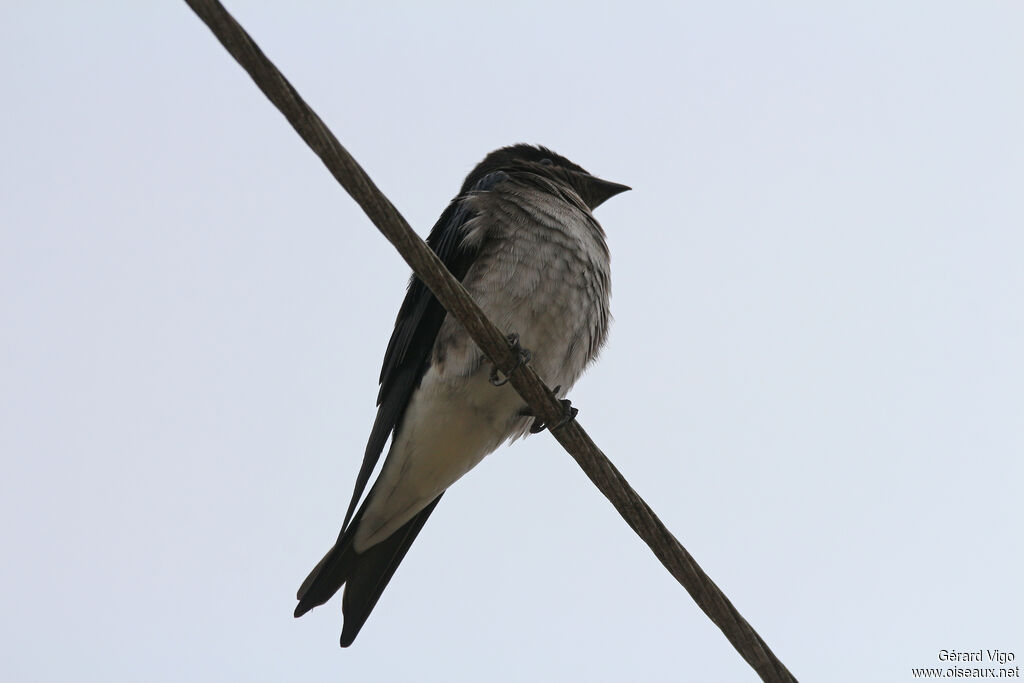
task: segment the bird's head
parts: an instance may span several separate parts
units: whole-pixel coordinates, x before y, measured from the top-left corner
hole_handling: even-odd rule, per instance
[[[627,186],[597,178],[578,165],[564,157],[544,147],[524,144],[518,144],[493,151],[469,174],[462,188],[463,193],[469,191],[478,181],[491,172],[502,170],[513,171],[528,171],[570,186],[592,211],[605,201],[615,195],[631,189]]]

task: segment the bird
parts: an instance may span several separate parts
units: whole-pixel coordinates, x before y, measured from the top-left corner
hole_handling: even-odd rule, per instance
[[[543,429],[544,424],[532,417],[523,399],[505,382],[462,327],[413,273],[384,356],[375,418],[338,539],[298,588],[295,618],[328,601],[343,587],[341,647],[351,646],[414,540],[448,488],[503,443]],[[426,238],[427,244],[497,326],[508,333],[513,346],[570,411],[565,395],[604,346],[610,321],[610,258],[604,232],[592,212],[607,199],[631,188],[601,179],[544,146],[516,144],[490,152],[469,174]],[[378,476],[364,498],[367,484],[390,437],[390,446]]]

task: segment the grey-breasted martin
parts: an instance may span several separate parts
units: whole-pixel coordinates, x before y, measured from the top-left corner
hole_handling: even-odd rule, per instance
[[[296,618],[328,600],[344,585],[342,647],[351,645],[398,566],[446,489],[505,441],[523,436],[532,426],[523,399],[509,386],[495,386],[491,365],[465,331],[414,274],[411,280],[383,361],[377,413],[339,538],[298,589]],[[610,266],[604,232],[591,212],[605,200],[630,188],[594,177],[569,160],[545,148],[521,144],[493,151],[473,170],[430,232],[426,241],[499,329],[518,335],[522,346],[531,352],[530,363],[541,379],[562,399],[602,348],[609,324]],[[379,475],[356,513],[355,509],[390,435],[391,445]]]

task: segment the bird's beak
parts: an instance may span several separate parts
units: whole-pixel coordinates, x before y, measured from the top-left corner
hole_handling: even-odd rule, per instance
[[[591,176],[586,176],[582,178],[582,190],[581,195],[584,200],[590,209],[593,210],[610,198],[625,191],[632,190],[629,186],[605,180]]]

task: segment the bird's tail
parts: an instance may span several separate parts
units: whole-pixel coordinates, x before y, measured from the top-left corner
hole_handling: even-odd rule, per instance
[[[314,568],[299,588],[297,595],[299,602],[293,615],[298,618],[315,607],[325,603],[345,584],[343,604],[344,624],[340,641],[341,647],[347,647],[353,642],[415,538],[440,499],[440,495],[408,522],[383,541],[361,552],[356,552],[353,546],[355,531],[361,520],[363,509],[359,511],[334,545]]]

